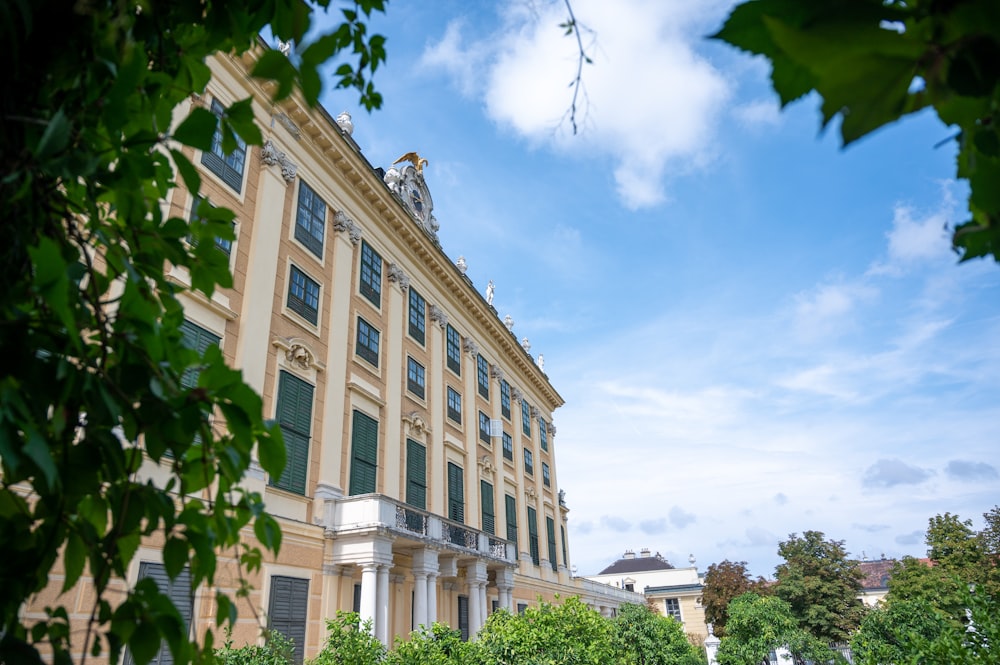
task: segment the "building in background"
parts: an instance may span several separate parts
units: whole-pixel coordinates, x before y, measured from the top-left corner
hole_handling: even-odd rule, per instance
[[[638,555],[632,550],[626,550],[623,556],[596,575],[586,576],[590,580],[616,588],[644,594],[646,601],[662,615],[672,617],[682,624],[685,632],[693,643],[701,646],[708,635],[704,610],[701,601],[703,580],[696,567],[694,557],[689,557],[689,567],[677,568],[658,553],[653,554],[648,548],[643,548]]]
[[[294,639],[297,662],[317,654],[325,639],[325,621],[339,610],[358,611],[382,643],[439,620],[472,637],[496,608],[516,611],[543,600],[576,595],[609,617],[622,602],[642,602],[641,595],[575,578],[571,575],[566,503],[558,485],[556,428],[551,414],[564,402],[536,361],[493,307],[465,274],[465,259],[451,260],[439,245],[432,199],[423,174],[426,160],[412,152],[384,168],[372,168],[351,136],[351,119],[306,106],[299,97],[272,106],[268,84],[249,77],[256,55],[211,59],[212,83],[204,95],[176,111],[178,121],[197,105],[216,112],[248,96],[266,140],[262,148],[243,146],[226,156],[218,133],[212,151],[183,150],[201,174],[203,198],[236,211],[235,241],[219,240],[216,248],[229,258],[234,285],[207,298],[185,292],[186,335],[194,347],[220,346],[224,356],[263,397],[265,414],[280,423],[289,461],[281,477],[267,477],[258,465],[245,485],[260,494],[284,531],[280,555],[249,578],[254,590],[241,607],[233,643],[257,642],[264,624]],[[214,594],[191,587],[185,573],[168,585],[158,540],[141,546],[125,584],[153,576],[183,610],[196,635],[215,620]],[[196,219],[199,199],[179,187],[164,204],[168,215]],[[239,581],[235,569],[220,558],[219,587],[236,591]],[[141,473],[150,480],[166,479],[166,471],[147,461]],[[169,276],[179,284],[190,283],[186,270],[173,268]]]

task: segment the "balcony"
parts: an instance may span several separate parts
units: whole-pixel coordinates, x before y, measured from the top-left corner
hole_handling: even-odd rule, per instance
[[[360,535],[366,532],[376,532],[389,533],[399,539],[433,546],[493,561],[512,565],[516,564],[515,545],[511,542],[403,503],[382,495],[368,494],[337,499],[333,511],[333,523],[327,535]]]

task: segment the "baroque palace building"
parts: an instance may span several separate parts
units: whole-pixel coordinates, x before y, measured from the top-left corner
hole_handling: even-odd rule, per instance
[[[250,578],[253,590],[233,634],[234,643],[255,642],[266,624],[295,640],[297,661],[317,654],[325,638],[325,621],[339,610],[358,611],[384,644],[434,621],[446,622],[472,637],[496,608],[516,611],[539,601],[576,595],[608,616],[623,602],[643,602],[642,595],[572,576],[567,531],[567,508],[559,488],[555,456],[558,445],[552,414],[564,401],[489,302],[441,248],[420,158],[413,153],[401,168],[373,169],[351,137],[350,118],[307,107],[298,97],[272,107],[267,84],[248,77],[256,55],[213,58],[211,88],[189,103],[215,110],[249,96],[266,140],[263,148],[241,146],[235,153],[185,151],[201,171],[203,197],[236,211],[235,242],[218,241],[218,250],[228,254],[235,283],[208,298],[185,295],[186,326],[191,345],[216,345],[264,400],[265,413],[281,425],[288,451],[288,466],[280,478],[267,477],[259,467],[246,484],[265,496],[268,511],[279,519],[284,535],[280,554]],[[183,573],[169,588],[197,635],[215,619],[213,595],[188,588]],[[156,541],[139,549],[127,584],[151,575],[167,583]],[[171,215],[193,217],[198,201],[180,188],[165,203]],[[148,462],[142,472],[153,480],[166,472]],[[186,272],[174,268],[170,278],[186,284]],[[185,117],[191,107],[177,109],[176,122]]]

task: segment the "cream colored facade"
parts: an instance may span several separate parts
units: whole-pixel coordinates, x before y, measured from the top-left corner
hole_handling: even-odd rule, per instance
[[[185,314],[194,333],[221,346],[224,356],[264,398],[265,414],[281,422],[290,447],[289,466],[280,479],[268,478],[257,465],[246,485],[264,495],[268,511],[280,520],[284,536],[280,554],[250,580],[255,590],[241,606],[234,642],[257,641],[263,623],[294,633],[301,657],[315,657],[324,639],[325,621],[339,610],[358,610],[385,644],[423,624],[441,620],[474,636],[490,612],[575,595],[609,616],[622,602],[642,602],[642,596],[571,577],[566,524],[568,509],[560,496],[555,458],[558,442],[551,414],[564,402],[537,364],[437,242],[430,198],[418,163],[390,171],[388,180],[368,163],[352,139],[323,109],[309,109],[297,99],[272,107],[267,88],[247,75],[254,57],[213,59],[211,88],[191,105],[229,104],[251,95],[266,146],[246,149],[242,165],[184,149],[203,177],[202,195],[236,211],[236,241],[227,248],[235,283],[209,299],[185,296]],[[197,634],[215,618],[213,595],[196,589],[191,621]],[[127,583],[155,571],[162,557],[154,540],[139,551]],[[166,203],[172,216],[190,217],[194,202],[190,193],[178,188]],[[234,569],[222,566],[221,588],[237,588]],[[148,463],[142,473],[154,479],[164,471]],[[171,278],[186,284],[186,272],[174,269]],[[180,108],[176,121],[191,109]]]
[[[703,645],[708,633],[702,600],[703,581],[695,565],[677,568],[661,557],[658,553],[654,555],[649,549],[643,549],[637,554],[629,549],[622,557],[596,575],[587,576],[590,580],[616,588],[630,590],[644,594],[647,603],[664,616],[672,616],[680,622],[690,641],[699,646]]]

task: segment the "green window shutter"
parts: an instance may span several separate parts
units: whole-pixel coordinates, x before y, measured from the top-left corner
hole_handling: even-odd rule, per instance
[[[178,610],[186,628],[190,626],[193,611],[190,569],[186,565],[174,580],[170,580],[165,568],[161,563],[142,561],[139,568],[138,581],[149,577],[155,582],[160,592],[166,595]],[[159,651],[150,662],[150,665],[172,665],[174,662],[172,653],[166,643],[162,642]],[[135,661],[130,651],[126,649],[125,665],[134,665]]]
[[[276,415],[285,441],[287,462],[281,477],[276,480],[272,477],[271,482],[276,487],[300,494],[305,494],[308,468],[308,460],[314,389],[312,385],[285,371],[280,371],[279,376]]]
[[[532,561],[535,565],[539,565],[540,560],[538,536],[537,525],[537,517],[536,510],[531,507],[527,507],[529,542],[529,550]]]
[[[200,357],[210,346],[219,346],[221,338],[213,333],[185,319],[180,328],[182,335],[182,342],[184,346],[197,352]],[[194,388],[197,384],[200,367],[194,366],[187,369],[181,377],[181,386],[186,389]]]
[[[308,579],[274,576],[271,580],[271,591],[267,617],[270,629],[280,633],[292,640],[294,647],[292,663],[301,665],[304,658],[305,630],[307,619],[308,597]]]
[[[406,503],[420,509],[426,509],[426,450],[424,446],[411,439],[407,439],[407,449],[406,472],[407,476],[406,493]]]
[[[558,566],[556,545],[555,526],[554,521],[552,517],[546,517],[547,536],[548,544],[548,556],[552,570],[557,570]]]
[[[513,496],[505,494],[506,520],[506,539],[510,541],[514,544],[515,558],[519,558],[519,551],[517,527],[517,522],[516,501]]]
[[[564,566],[568,567],[568,559],[567,552],[566,535],[565,528],[561,524],[560,529],[561,541],[562,557],[562,561]]]
[[[492,484],[481,480],[482,531],[491,535],[495,535],[494,491]]]
[[[350,478],[349,495],[372,493],[376,492],[378,421],[356,410],[353,413],[352,454]]]
[[[461,467],[449,462],[447,467],[448,473],[448,518],[457,522],[464,523],[464,486],[463,471]]]

